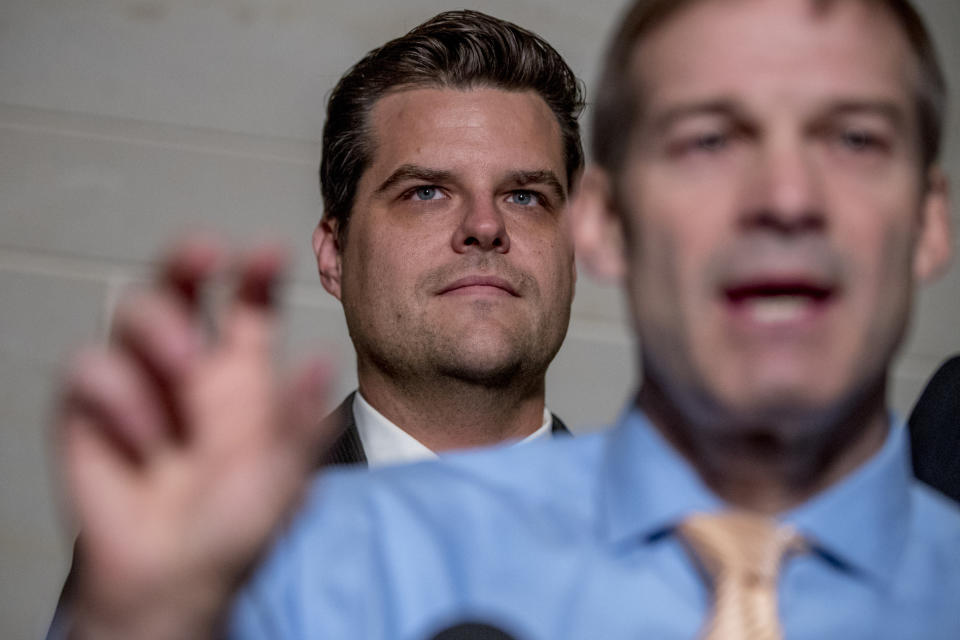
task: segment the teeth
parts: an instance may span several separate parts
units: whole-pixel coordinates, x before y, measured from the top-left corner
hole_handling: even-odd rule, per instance
[[[773,324],[786,322],[798,319],[808,308],[811,303],[810,298],[803,296],[795,296],[786,295],[782,296],[761,297],[750,300],[746,303],[748,311],[756,322]]]

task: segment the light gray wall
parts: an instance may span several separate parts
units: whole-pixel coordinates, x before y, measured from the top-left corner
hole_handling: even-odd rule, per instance
[[[316,282],[308,238],[320,212],[316,173],[324,97],[341,73],[363,53],[441,10],[461,6],[439,0],[316,2],[305,0],[0,0],[0,481],[0,637],[27,638],[42,636],[65,568],[69,538],[58,528],[47,434],[57,365],[71,348],[92,336],[103,336],[110,308],[123,288],[145,276],[158,248],[184,227],[224,229],[237,240],[267,235],[288,240],[297,248],[294,285],[288,291],[289,352],[322,345],[340,356],[345,372],[338,394],[353,388],[352,355],[338,304]],[[574,424],[602,424],[616,415],[632,382],[631,345],[617,292],[580,279],[569,337],[548,377],[549,405]],[[601,44],[622,0],[597,0],[587,3],[546,0],[473,1],[470,5],[532,28],[554,43],[591,87]],[[894,373],[893,405],[906,411],[934,367],[948,353],[960,350],[960,275],[957,269],[922,297],[914,333]],[[954,0],[928,0],[921,3],[936,31],[954,88],[960,86],[960,4]],[[954,116],[947,151],[949,174],[960,184],[960,137]]]

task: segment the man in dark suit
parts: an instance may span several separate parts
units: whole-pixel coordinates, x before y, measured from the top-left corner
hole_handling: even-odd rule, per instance
[[[324,420],[320,432],[341,434],[316,463],[381,465],[430,458],[440,451],[570,434],[565,425],[545,408],[545,372],[566,335],[576,275],[565,201],[584,161],[577,119],[584,105],[581,84],[556,50],[538,36],[515,25],[474,11],[445,12],[367,54],[342,77],[328,99],[320,173],[325,212],[312,238],[322,285],[341,301],[356,354],[359,386]],[[117,312],[118,326],[152,304],[141,297],[125,302]],[[64,600],[78,578],[75,562],[64,590]],[[113,380],[118,368],[93,366]],[[195,264],[204,249],[192,248]]]
[[[326,421],[344,432],[324,461],[375,465],[430,457],[434,452],[568,433],[563,423],[544,408],[545,370],[562,343],[567,327],[575,280],[572,244],[564,208],[568,192],[583,162],[577,119],[583,105],[581,87],[559,54],[537,35],[494,18],[470,11],[444,13],[366,55],[343,76],[328,100],[320,175],[325,211],[312,239],[323,287],[341,301],[357,357],[358,387]],[[509,90],[516,104],[493,104],[488,98],[496,93],[469,87]]]

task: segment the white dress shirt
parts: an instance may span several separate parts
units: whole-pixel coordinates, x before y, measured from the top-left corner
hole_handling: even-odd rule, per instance
[[[386,418],[366,401],[359,391],[355,394],[352,408],[356,426],[370,468],[386,465],[411,462],[435,458],[437,454]],[[519,442],[525,442],[552,435],[552,414],[544,407],[542,426]]]

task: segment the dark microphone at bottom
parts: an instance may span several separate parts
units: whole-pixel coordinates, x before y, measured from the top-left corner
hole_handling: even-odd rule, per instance
[[[518,640],[515,636],[489,624],[474,622],[460,623],[442,630],[433,635],[429,640]]]

